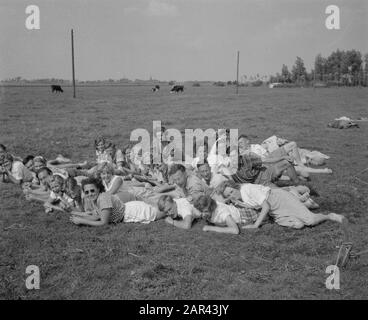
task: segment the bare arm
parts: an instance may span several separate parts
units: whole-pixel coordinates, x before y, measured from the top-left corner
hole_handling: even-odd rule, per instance
[[[70,212],[70,214],[76,216],[81,217],[85,217],[90,220],[97,220],[100,218],[93,212],[81,212],[74,210]],[[91,217],[93,218],[90,218]]]
[[[51,209],[63,212],[64,212],[66,211],[62,208],[58,206],[54,205],[49,202],[46,202],[44,205],[45,208],[47,209]]]
[[[203,228],[203,231],[212,231],[221,233],[238,234],[239,234],[239,228],[238,226],[231,216],[228,216],[226,219],[226,227],[214,226],[205,225]]]
[[[102,226],[108,224],[110,213],[111,215],[111,209],[105,209],[101,211],[100,217],[94,216],[96,217],[90,216],[93,217],[90,221],[90,219],[86,217],[82,217],[72,216],[70,219],[70,221],[77,225],[81,225],[98,226]]]
[[[166,184],[160,186],[154,187],[154,189],[153,190],[158,193],[162,193],[172,191],[176,189],[175,185],[169,185],[168,183],[164,183]]]
[[[12,176],[10,171],[6,169],[5,172],[8,181],[17,185],[20,185],[22,182],[22,180],[18,180],[16,179]],[[5,182],[4,179],[3,181]]]
[[[165,222],[179,228],[188,230],[189,229],[191,228],[193,220],[193,218],[191,215],[187,215],[184,219],[180,221],[176,220],[174,220],[170,217],[165,218]]]
[[[120,177],[118,177],[114,182],[112,186],[108,192],[108,193],[113,194],[115,194],[120,188],[123,183],[123,179]]]

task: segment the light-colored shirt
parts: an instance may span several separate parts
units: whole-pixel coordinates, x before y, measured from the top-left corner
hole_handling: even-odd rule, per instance
[[[262,204],[268,197],[271,189],[268,187],[260,185],[247,183],[246,184],[242,184],[240,191],[242,199],[243,202],[251,208],[258,209],[262,206]]]
[[[11,176],[17,180],[21,180],[23,182],[31,182],[34,178],[34,176],[30,170],[26,167],[25,167],[23,163],[19,161],[13,161],[11,171]]]
[[[192,216],[194,218],[200,218],[201,216],[200,212],[196,209],[194,207],[186,198],[179,198],[174,200],[177,206],[177,212],[179,216],[183,219],[188,216]]]
[[[269,151],[261,145],[257,144],[251,144],[248,150],[250,152],[257,154],[262,160],[266,159],[269,155]]]

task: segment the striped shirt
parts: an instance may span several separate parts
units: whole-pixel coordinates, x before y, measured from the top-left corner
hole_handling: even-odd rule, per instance
[[[92,202],[88,198],[84,198],[83,201],[84,211],[92,211],[96,212],[100,217],[102,210],[107,209],[111,209],[111,211],[109,219],[109,223],[118,223],[123,221],[125,209],[125,206],[116,195],[112,195],[108,193],[104,192],[99,195],[96,203]]]

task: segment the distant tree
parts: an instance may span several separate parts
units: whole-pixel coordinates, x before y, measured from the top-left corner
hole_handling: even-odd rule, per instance
[[[363,81],[365,86],[368,86],[368,54],[367,52],[364,56],[364,81]]]
[[[326,69],[327,59],[321,56],[323,55],[319,54],[318,54],[315,59],[314,67],[315,77],[316,80],[323,81],[324,79],[324,77],[323,77],[326,72]]]
[[[340,79],[342,68],[343,65],[345,70],[346,66],[346,61],[343,62],[345,52],[338,49],[336,51],[332,52],[328,58],[327,59],[327,71],[329,75],[329,80],[333,80],[338,83],[340,83]]]
[[[291,74],[288,69],[288,67],[284,64],[283,64],[281,72],[282,82],[291,82]]]
[[[298,82],[303,81],[304,83],[306,76],[306,70],[303,59],[299,57],[297,57],[294,65],[291,72],[292,74],[292,78],[293,82]]]

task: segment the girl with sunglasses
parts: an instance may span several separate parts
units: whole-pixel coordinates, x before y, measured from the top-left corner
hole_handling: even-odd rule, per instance
[[[159,219],[164,218],[164,214],[158,211],[158,209],[142,201],[131,201],[124,203],[115,195],[105,192],[105,189],[102,183],[99,179],[91,178],[87,178],[82,181],[82,190],[84,194],[83,203],[84,212],[72,211],[72,216],[69,220],[77,225],[102,226],[110,223],[131,222],[149,223]]]

